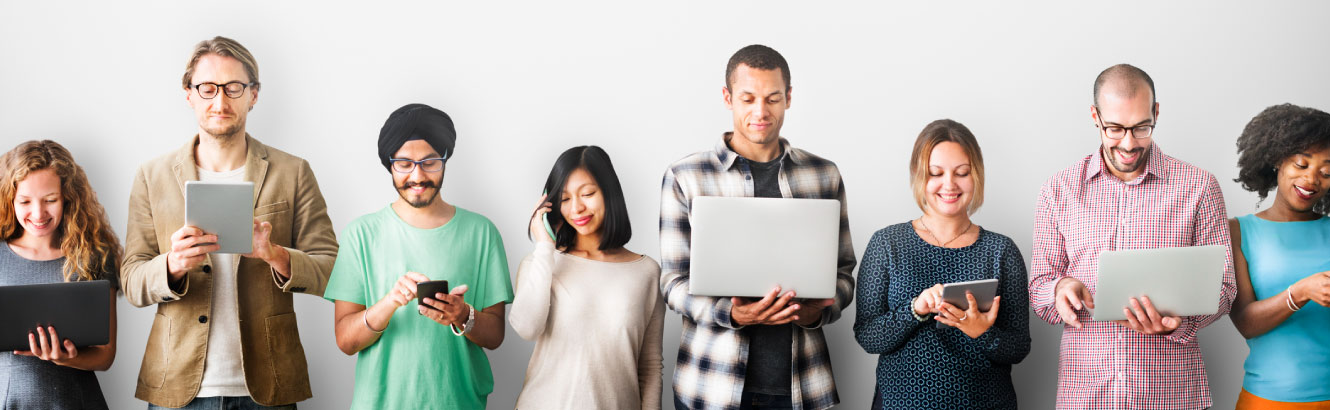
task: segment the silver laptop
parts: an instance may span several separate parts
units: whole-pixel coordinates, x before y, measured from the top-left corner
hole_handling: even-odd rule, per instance
[[[219,248],[218,253],[246,254],[252,252],[254,190],[252,182],[219,182],[187,181],[185,185],[185,224],[199,228],[209,234],[218,235]]]
[[[1129,298],[1147,295],[1162,316],[1186,316],[1215,314],[1218,310],[1227,251],[1223,245],[1200,246],[1114,251],[1103,251],[1099,257],[1099,269],[1094,297],[1096,308],[1093,312],[1093,319],[1099,321],[1126,320],[1123,307],[1130,307]]]
[[[833,298],[835,294],[841,203],[835,199],[813,199],[723,197],[697,197],[692,200],[690,224],[691,229],[690,293],[694,295],[762,297],[779,285],[783,294],[789,290],[795,291],[798,298],[822,299]]]

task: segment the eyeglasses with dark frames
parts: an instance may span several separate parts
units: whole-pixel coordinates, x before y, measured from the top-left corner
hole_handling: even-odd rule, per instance
[[[397,158],[390,159],[392,168],[395,172],[403,174],[410,174],[418,167],[424,172],[431,173],[440,172],[446,160],[446,155],[440,157],[428,158],[416,160]]]
[[[1144,124],[1131,127],[1126,127],[1118,125],[1104,125],[1101,114],[1097,107],[1095,107],[1097,126],[1109,139],[1118,140],[1124,139],[1129,132],[1135,139],[1142,139],[1149,138],[1152,134],[1152,132],[1156,125],[1153,115],[1149,124]]]
[[[224,84],[220,84],[208,82],[200,83],[192,86],[201,98],[206,99],[211,99],[216,97],[221,90],[228,98],[235,99],[242,97],[246,89],[258,83],[245,83],[237,81],[233,81]]]

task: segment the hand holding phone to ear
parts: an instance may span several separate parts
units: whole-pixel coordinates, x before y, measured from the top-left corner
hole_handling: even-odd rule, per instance
[[[547,195],[542,195],[538,204],[534,211],[529,226],[529,234],[533,241],[542,242],[555,243],[553,230],[548,222],[547,214],[552,210],[552,203],[547,201]]]

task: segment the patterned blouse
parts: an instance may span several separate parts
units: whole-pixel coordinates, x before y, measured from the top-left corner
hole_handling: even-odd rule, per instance
[[[982,229],[975,244],[960,248],[943,248],[924,242],[907,222],[886,227],[875,233],[866,249],[859,272],[854,330],[857,341],[869,354],[879,354],[876,385],[883,409],[1016,409],[1017,399],[1010,375],[1011,367],[1025,358],[1030,349],[1026,268],[1020,251],[1011,239],[1003,235]],[[993,326],[979,337],[972,339],[957,328],[949,327],[938,328],[931,315],[919,320],[913,312],[912,300],[934,284],[998,278],[1001,299],[997,318]]]

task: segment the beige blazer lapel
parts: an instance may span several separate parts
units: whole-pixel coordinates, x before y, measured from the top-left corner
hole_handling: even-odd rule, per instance
[[[268,168],[269,163],[266,159],[268,155],[267,148],[247,134],[246,139],[247,150],[246,171],[245,180],[254,183],[253,202],[252,206],[256,208],[260,197]]]

